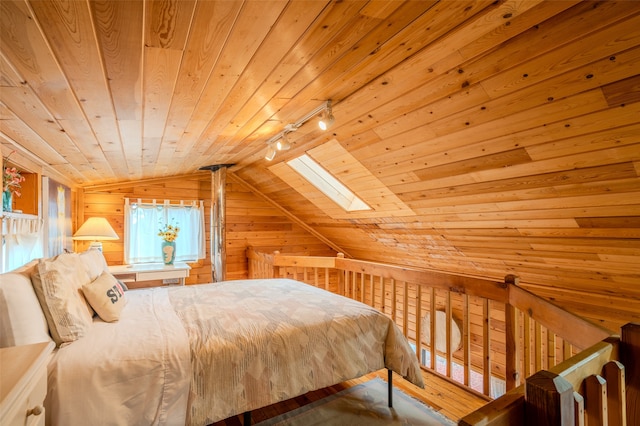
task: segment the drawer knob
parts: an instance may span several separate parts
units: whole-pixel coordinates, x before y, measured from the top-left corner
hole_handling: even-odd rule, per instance
[[[39,405],[32,408],[28,411],[27,416],[31,416],[32,415],[37,416],[41,415],[44,411],[44,407],[40,405]]]

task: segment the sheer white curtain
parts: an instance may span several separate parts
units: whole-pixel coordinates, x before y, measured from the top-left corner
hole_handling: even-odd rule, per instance
[[[133,201],[125,198],[125,230],[124,255],[125,263],[159,263],[163,261],[161,248],[162,240],[157,234],[165,224],[177,225],[180,229],[176,243],[176,261],[195,261],[205,257],[205,243],[204,208],[203,201],[195,202],[181,202],[175,205],[166,200],[159,204],[155,200],[151,203],[142,203],[141,200]]]
[[[2,261],[2,272],[13,270],[43,255],[41,240],[42,236],[41,230],[42,224],[42,220],[36,217],[32,218],[14,217],[7,216],[2,217]]]

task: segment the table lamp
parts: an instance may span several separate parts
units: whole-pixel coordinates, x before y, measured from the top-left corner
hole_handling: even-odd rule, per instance
[[[99,240],[117,240],[119,237],[105,218],[99,217],[91,217],[85,221],[83,225],[76,231],[72,238],[75,240],[79,240],[92,241],[89,248],[92,249],[97,249],[102,251],[102,242]]]

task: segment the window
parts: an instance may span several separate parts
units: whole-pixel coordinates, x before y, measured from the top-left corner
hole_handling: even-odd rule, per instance
[[[162,203],[143,203],[139,200],[131,203],[129,199],[125,199],[125,228],[124,257],[125,263],[159,263],[163,262],[161,245],[163,240],[157,235],[160,229],[166,224],[177,225],[180,229],[176,243],[176,261],[195,261],[205,257],[204,209],[203,202],[181,202],[177,204],[171,204],[167,199]]]
[[[286,163],[295,170],[318,189],[347,211],[353,211],[372,210],[369,206],[315,161],[306,154],[302,155]]]

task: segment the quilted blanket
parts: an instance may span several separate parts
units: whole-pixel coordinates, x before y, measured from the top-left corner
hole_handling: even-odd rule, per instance
[[[275,279],[271,280],[240,280],[208,285],[172,288],[169,292],[169,300],[186,331],[190,345],[192,368],[188,424],[204,425],[369,373],[387,367],[421,387],[423,383],[417,359],[398,327],[386,316],[364,304],[293,280]]]

